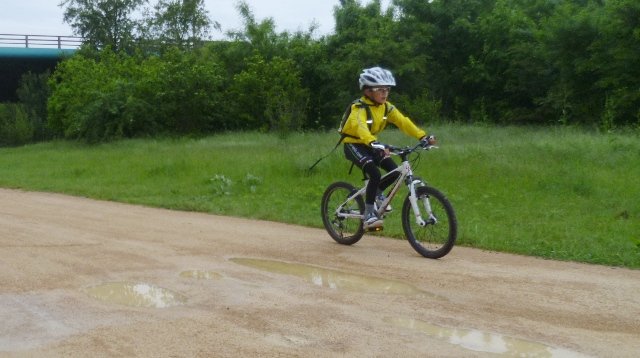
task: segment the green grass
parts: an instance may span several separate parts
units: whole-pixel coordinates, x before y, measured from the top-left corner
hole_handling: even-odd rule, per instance
[[[636,268],[640,267],[640,143],[637,134],[600,134],[573,128],[494,127],[442,125],[429,128],[440,137],[441,149],[421,154],[416,173],[449,196],[458,214],[460,232],[458,245],[557,259]],[[331,181],[346,180],[359,186],[362,176],[356,169],[349,177],[349,165],[343,158],[341,147],[321,162],[313,175],[305,176],[305,171],[316,159],[330,151],[338,136],[334,133],[308,133],[294,134],[284,139],[276,135],[253,133],[232,133],[202,138],[128,140],[94,146],[61,141],[0,150],[0,186],[28,190],[57,192],[144,205],[277,221],[316,227],[322,227],[318,206],[324,189]],[[402,237],[399,213],[397,209],[386,221],[384,235]],[[400,145],[414,142],[396,131],[388,131],[380,140]],[[396,200],[394,204],[398,210],[402,201]]]

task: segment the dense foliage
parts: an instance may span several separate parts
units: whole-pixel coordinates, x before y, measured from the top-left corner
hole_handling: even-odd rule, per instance
[[[443,120],[467,123],[530,124],[581,124],[607,131],[620,127],[637,127],[640,123],[640,3],[634,0],[396,0],[385,10],[377,0],[362,4],[356,0],[342,0],[334,9],[336,32],[318,38],[312,25],[307,31],[277,33],[273,19],[256,20],[245,2],[239,2],[238,10],[245,23],[244,29],[229,34],[226,41],[201,41],[216,24],[209,19],[200,1],[162,1],[138,23],[128,16],[147,1],[117,0],[67,1],[66,20],[89,39],[85,50],[61,64],[52,77],[48,116],[50,135],[94,141],[169,133],[208,133],[226,130],[255,129],[285,133],[301,129],[333,129],[346,103],[358,96],[357,75],[362,68],[377,65],[392,69],[399,83],[391,99],[412,118],[427,122]],[[92,20],[98,10],[107,13],[114,9],[121,9],[111,23],[97,23]],[[11,112],[28,118],[34,109],[24,108]],[[38,130],[32,139],[42,139],[43,131]],[[7,136],[0,125],[0,139]],[[127,32],[97,31],[103,28]]]

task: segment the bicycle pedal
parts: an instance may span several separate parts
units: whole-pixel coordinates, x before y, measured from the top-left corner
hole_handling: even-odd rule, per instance
[[[374,227],[366,229],[367,232],[376,232],[383,231],[383,226],[378,226],[380,227]]]

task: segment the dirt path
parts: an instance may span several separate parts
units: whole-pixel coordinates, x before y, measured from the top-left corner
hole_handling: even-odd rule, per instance
[[[420,258],[405,241],[370,236],[350,248],[335,244],[324,231],[276,223],[156,209],[57,195],[0,189],[0,356],[114,356],[186,357],[197,356],[310,356],[451,357],[507,355],[637,357],[640,352],[640,271],[535,259],[457,247],[441,261]],[[138,293],[128,305],[118,301],[119,290],[103,290],[101,300],[96,285],[121,282],[123,292]],[[163,296],[158,289],[171,290]]]

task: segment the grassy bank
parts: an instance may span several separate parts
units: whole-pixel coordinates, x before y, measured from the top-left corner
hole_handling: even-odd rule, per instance
[[[447,125],[430,128],[440,139],[441,149],[422,154],[416,172],[449,196],[458,213],[460,228],[459,245],[559,259],[638,268],[640,264],[640,144],[637,134],[599,134],[568,128],[487,127]],[[295,134],[283,139],[275,135],[251,133],[232,133],[196,139],[129,140],[93,146],[67,142],[53,142],[17,148],[0,148],[0,187],[56,192],[145,205],[278,221],[320,227],[319,204],[323,189],[334,180],[347,180],[358,185],[362,175],[356,170],[349,176],[349,166],[339,149],[322,162],[310,177],[303,174],[307,167],[330,150],[337,139],[337,134]],[[399,209],[386,222],[384,234],[401,237]],[[388,143],[409,144],[414,141],[390,130],[381,140]]]

